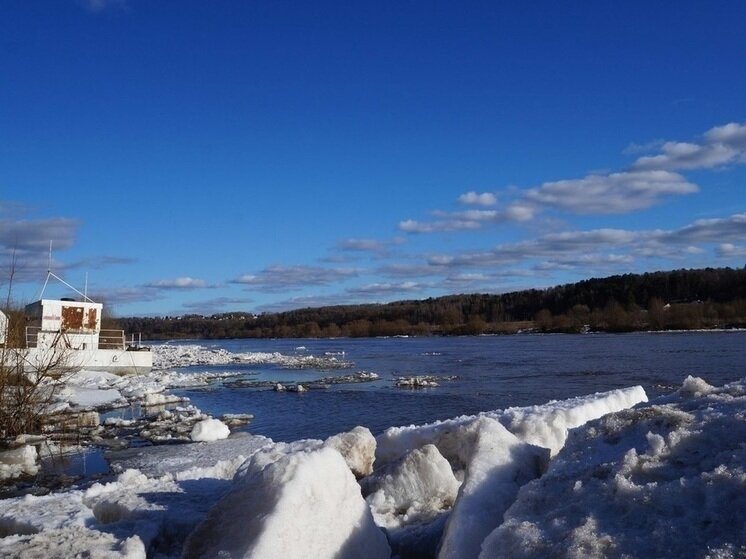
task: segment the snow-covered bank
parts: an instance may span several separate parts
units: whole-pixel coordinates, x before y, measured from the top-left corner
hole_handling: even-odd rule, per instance
[[[746,379],[718,389],[700,379],[688,378],[677,392],[647,404],[644,391],[638,387],[523,408],[510,408],[418,426],[392,428],[375,438],[364,427],[326,439],[279,443],[245,434],[218,441],[127,450],[110,454],[118,479],[44,496],[0,500],[0,555],[62,557],[89,552],[104,557],[217,557],[391,557],[407,558],[598,557],[743,557],[746,551]]]

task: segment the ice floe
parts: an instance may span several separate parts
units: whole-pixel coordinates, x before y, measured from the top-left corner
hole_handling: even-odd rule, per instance
[[[371,513],[360,493],[359,486],[341,455],[331,447],[294,447],[278,456],[276,451],[259,451],[236,476],[231,490],[211,509],[206,518],[189,537],[184,548],[184,559],[220,557],[284,558],[288,559],[325,558],[354,559],[361,558],[390,558],[390,550],[385,536],[374,523]]]
[[[191,440],[197,442],[208,442],[225,439],[230,435],[230,428],[218,419],[208,418],[194,424],[190,436]]]
[[[338,369],[352,367],[351,363],[339,358],[337,354],[320,356],[306,355],[287,355],[277,352],[231,352],[223,348],[213,348],[197,344],[162,344],[152,346],[153,356],[153,368],[158,369],[169,369],[200,365],[224,365],[241,363],[246,364],[276,364],[286,368],[298,368]]]

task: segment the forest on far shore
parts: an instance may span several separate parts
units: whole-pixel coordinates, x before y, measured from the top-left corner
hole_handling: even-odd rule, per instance
[[[545,289],[534,289],[502,294],[465,294],[379,304],[330,306],[256,315],[244,312],[222,313],[209,316],[187,315],[176,317],[141,317],[119,318],[120,326],[128,332],[141,332],[144,339],[202,338],[207,339],[245,338],[363,337],[407,335],[454,335],[509,334],[527,330],[570,333],[588,331],[624,332],[648,330],[677,330],[746,327],[746,268],[722,268],[690,269],[595,278]]]

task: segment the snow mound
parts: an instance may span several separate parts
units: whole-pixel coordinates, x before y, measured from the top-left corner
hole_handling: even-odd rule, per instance
[[[626,409],[648,400],[644,390],[640,385],[628,388],[552,402],[542,405],[519,408],[510,408],[498,415],[497,419],[519,438],[529,443],[550,449],[553,456],[563,447],[569,430],[610,413]]]
[[[197,442],[208,442],[226,439],[230,434],[230,428],[218,419],[209,418],[197,422],[193,427],[191,433],[191,440]]]
[[[30,445],[25,445],[14,449],[0,451],[0,480],[5,480],[15,478],[24,475],[35,475],[38,471],[39,467],[37,463],[37,451],[35,447]]]
[[[452,506],[458,493],[459,483],[455,477],[448,462],[432,443],[412,451],[399,460],[378,470],[363,481],[363,491],[377,524],[390,529],[397,528],[413,522],[429,522]]]
[[[521,486],[531,480],[539,477],[548,464],[549,451],[529,444],[520,440],[497,421],[488,417],[482,417],[475,420],[476,439],[463,484],[460,489],[456,503],[448,519],[440,546],[439,559],[476,559],[479,555],[481,542],[491,531],[502,523],[503,514],[513,502]]]
[[[553,461],[545,475],[521,488],[516,503],[505,513],[505,522],[485,540],[480,558],[607,557],[744,557],[746,545],[746,379],[720,388],[708,387],[700,379],[688,378],[676,396],[663,398],[649,406],[609,415],[572,432],[566,446]]]
[[[621,389],[534,406],[487,412],[479,415],[496,419],[520,439],[531,444],[550,449],[553,455],[563,446],[569,430],[606,414],[632,407],[648,399],[642,387],[636,386],[631,388]],[[429,443],[435,444],[456,470],[464,470],[469,461],[476,436],[474,420],[480,416],[462,416],[457,418],[439,421],[419,426],[391,427],[377,437],[376,464],[386,464],[414,449]]]
[[[186,559],[211,557],[294,558],[389,558],[390,551],[384,535],[376,526],[353,475],[341,455],[334,449],[313,444],[305,445],[301,443],[258,451],[237,474],[232,489],[210,511],[207,517],[187,539],[183,555]]]
[[[360,425],[348,432],[338,434],[328,438],[323,445],[333,448],[339,452],[344,458],[349,467],[357,478],[365,477],[371,473],[373,469],[373,463],[375,458],[376,440],[369,429]]]
[[[137,536],[132,536],[122,541],[118,539],[112,534],[104,532],[95,532],[82,527],[75,527],[70,529],[60,530],[46,530],[41,533],[29,535],[13,535],[0,538],[0,555],[4,557],[13,557],[55,559],[66,559],[72,557],[84,557],[114,559],[146,559],[146,551],[142,540]]]

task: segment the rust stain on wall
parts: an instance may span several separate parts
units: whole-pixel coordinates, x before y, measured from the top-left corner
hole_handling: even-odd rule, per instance
[[[61,326],[62,330],[79,330],[83,328],[83,309],[79,307],[70,307],[62,306],[62,322]]]
[[[93,308],[88,309],[87,318],[86,328],[92,330],[96,330],[97,316],[97,309]]]

